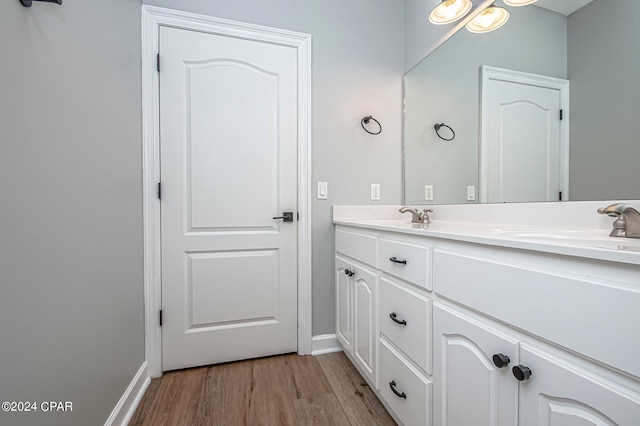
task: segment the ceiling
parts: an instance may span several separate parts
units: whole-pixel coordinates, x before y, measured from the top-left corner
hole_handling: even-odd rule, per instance
[[[536,6],[550,10],[567,16],[591,2],[594,0],[538,0],[535,4]]]

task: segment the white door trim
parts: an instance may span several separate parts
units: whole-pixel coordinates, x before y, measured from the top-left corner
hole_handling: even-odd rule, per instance
[[[563,79],[483,65],[481,69],[481,113],[480,156],[480,172],[479,176],[480,198],[481,203],[487,203],[488,158],[487,111],[487,90],[489,81],[493,80],[525,84],[558,90],[560,94],[560,107],[563,111],[563,117],[560,123],[560,162],[561,168],[560,185],[563,201],[569,200],[569,154],[570,110],[569,81]]]
[[[162,361],[161,329],[159,325],[159,312],[161,308],[161,273],[160,202],[157,196],[157,186],[160,181],[159,104],[159,80],[156,59],[159,43],[159,27],[166,26],[279,44],[296,48],[298,53],[298,208],[300,217],[298,223],[298,354],[312,354],[311,253],[311,35],[222,19],[175,10],[142,5],[142,103],[143,125],[143,204],[144,234],[144,288],[145,318],[145,354],[151,378],[162,376]]]

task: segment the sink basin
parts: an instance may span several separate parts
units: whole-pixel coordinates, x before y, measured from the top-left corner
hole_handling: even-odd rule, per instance
[[[552,231],[547,229],[543,230],[529,229],[510,230],[496,229],[494,234],[509,238],[541,240],[551,242],[563,243],[580,242],[606,242],[619,243],[619,238],[615,238],[609,237],[606,231],[593,232],[577,230],[562,230]]]

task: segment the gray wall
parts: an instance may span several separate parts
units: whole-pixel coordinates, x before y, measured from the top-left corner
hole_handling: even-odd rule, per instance
[[[571,85],[570,199],[575,200],[640,199],[640,139],[637,128],[640,117],[637,105],[640,98],[640,46],[637,29],[640,12],[640,3],[636,0],[596,0],[573,14],[568,18],[568,73]]]
[[[405,8],[404,28],[405,32],[404,60],[406,73],[458,30],[462,27],[480,11],[493,2],[495,0],[474,0],[472,4],[472,8],[466,16],[459,21],[445,25],[434,25],[429,22],[428,18],[430,13],[443,0],[404,0]]]
[[[135,0],[65,0],[62,6],[34,2],[33,8],[23,8],[17,0],[0,1],[0,53],[2,57],[0,88],[0,291],[0,401],[72,401],[73,413],[0,413],[0,425],[103,425],[144,359],[141,163],[140,2]]]
[[[401,199],[401,144],[402,122],[403,30],[403,3],[396,0],[328,0],[324,1],[304,0],[253,0],[204,2],[197,0],[144,0],[145,4],[179,9],[224,18],[312,34],[313,75],[312,90],[312,157],[314,196],[316,181],[328,181],[328,200],[313,200],[313,335],[335,333],[334,314],[334,244],[331,205],[336,204],[369,204],[370,183],[381,183],[381,200],[377,204],[399,204]],[[360,118],[371,114],[382,123],[383,131],[379,136],[367,135],[360,126]]]
[[[405,204],[431,204],[474,203],[466,198],[467,185],[476,185],[476,200],[478,200],[478,153],[480,105],[480,71],[482,64],[562,78],[566,78],[567,68],[566,33],[567,19],[562,15],[536,7],[509,8],[511,19],[501,28],[488,34],[474,34],[463,28],[408,73],[405,78],[405,118],[406,122],[405,139],[406,164]],[[443,141],[437,137],[433,128],[434,124],[444,122],[456,131],[456,138],[450,142]],[[424,200],[424,185],[434,185],[434,202],[428,202]]]

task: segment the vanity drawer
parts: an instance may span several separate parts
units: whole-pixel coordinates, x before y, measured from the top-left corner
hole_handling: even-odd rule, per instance
[[[404,425],[427,426],[431,425],[431,408],[432,382],[420,373],[391,348],[382,338],[380,344],[380,393],[389,406]],[[392,386],[400,395],[404,394],[404,398],[393,393]]]
[[[377,242],[377,238],[372,236],[362,234],[343,230],[337,230],[335,234],[335,247],[336,251],[352,258],[363,262],[376,267]]]
[[[637,326],[640,322],[640,287],[580,274],[578,266],[562,271],[544,268],[548,260],[543,257],[532,257],[532,265],[515,265],[496,258],[485,258],[463,253],[435,250],[434,255],[434,286],[435,292],[451,300],[469,307],[544,339],[634,375],[640,378],[640,341],[637,337]]]
[[[380,332],[406,355],[428,374],[431,374],[431,332],[432,304],[431,300],[382,277],[380,281],[379,294],[379,316]],[[390,317],[395,313],[395,321]]]
[[[378,265],[381,270],[402,279],[424,288],[430,291],[432,290],[430,271],[431,249],[424,246],[384,239],[380,239],[379,244]]]

